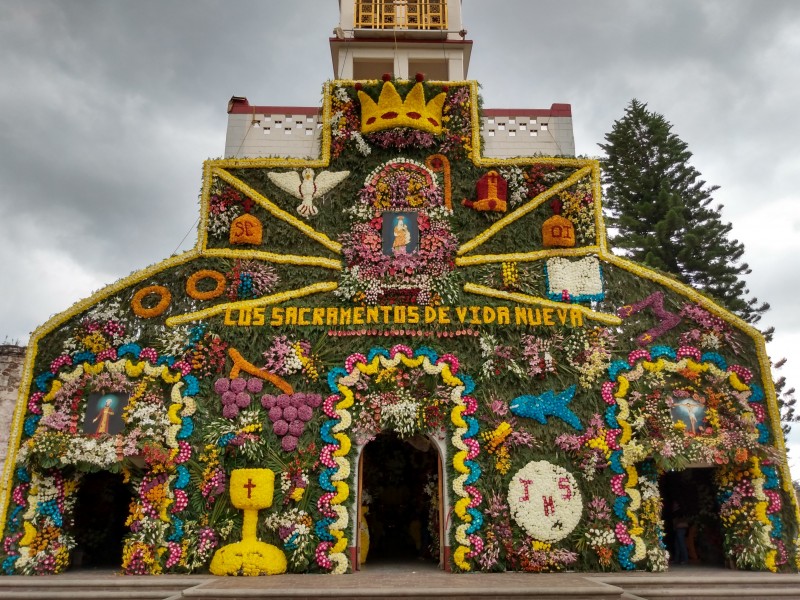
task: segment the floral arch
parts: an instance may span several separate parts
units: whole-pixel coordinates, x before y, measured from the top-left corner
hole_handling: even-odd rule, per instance
[[[321,437],[324,444],[320,459],[326,468],[320,476],[320,486],[327,491],[320,500],[320,511],[323,516],[315,525],[322,541],[317,548],[317,560],[324,568],[332,568],[334,572],[345,572],[349,565],[344,551],[349,544],[348,529],[352,530],[349,506],[357,501],[346,482],[351,477],[352,467],[351,451],[353,435],[363,436],[358,443],[363,443],[380,428],[391,429],[403,435],[447,431],[450,435],[450,461],[455,473],[451,486],[455,501],[454,510],[459,522],[455,524],[454,536],[458,545],[452,554],[457,566],[464,570],[472,569],[469,560],[479,554],[483,545],[478,533],[484,517],[476,508],[483,499],[475,485],[482,471],[475,460],[481,450],[477,438],[479,424],[474,416],[478,402],[470,395],[474,390],[474,383],[468,375],[459,372],[458,358],[449,354],[440,357],[429,348],[421,347],[415,350],[398,344],[390,349],[377,347],[371,349],[367,356],[356,354],[349,356],[344,367],[334,369],[328,373],[328,385],[333,393],[324,401],[323,410],[329,418],[322,426]],[[396,386],[398,370],[404,367],[440,379],[448,390],[444,397],[431,396],[415,397],[402,386]],[[387,394],[395,396],[387,402],[359,394],[356,388],[371,378],[395,388]],[[354,423],[354,411],[372,423]],[[363,407],[363,401],[379,403]]]

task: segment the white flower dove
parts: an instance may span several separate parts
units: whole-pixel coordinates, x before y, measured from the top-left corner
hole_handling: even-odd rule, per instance
[[[350,171],[341,171],[337,172],[323,171],[315,176],[314,170],[306,167],[301,174],[295,171],[279,173],[268,172],[268,177],[276,186],[302,201],[296,209],[301,216],[307,219],[318,214],[318,208],[313,204],[313,200],[319,198],[334,188],[349,175]]]

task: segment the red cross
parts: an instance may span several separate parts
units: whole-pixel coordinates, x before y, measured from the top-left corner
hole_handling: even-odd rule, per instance
[[[248,479],[248,483],[242,487],[247,488],[247,496],[249,500],[251,497],[251,490],[256,487],[257,487],[256,484],[252,483],[252,479]]]

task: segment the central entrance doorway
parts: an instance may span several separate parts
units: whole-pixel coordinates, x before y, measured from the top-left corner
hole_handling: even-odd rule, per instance
[[[76,546],[72,553],[72,568],[119,568],[122,564],[123,538],[129,531],[125,523],[129,514],[132,497],[130,489],[123,481],[123,475],[106,472],[87,473],[82,479],[77,494],[74,517],[74,527]]]
[[[717,499],[717,489],[714,479],[715,468],[710,467],[694,467],[679,471],[665,472],[660,478],[659,486],[663,502],[663,516],[665,533],[665,542],[670,553],[672,564],[678,564],[676,548],[676,526],[682,522],[689,526],[684,534],[689,564],[712,566],[722,566],[724,562],[723,536]]]
[[[359,476],[359,496],[369,533],[368,551],[364,565],[425,561],[432,564],[441,564],[442,533],[441,476],[441,462],[437,447],[425,435],[403,440],[395,432],[383,432],[362,449]],[[359,539],[362,556],[365,545]]]

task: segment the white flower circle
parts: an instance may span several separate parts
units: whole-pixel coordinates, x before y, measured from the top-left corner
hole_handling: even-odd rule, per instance
[[[508,501],[514,519],[531,537],[544,542],[555,542],[563,539],[572,532],[581,519],[583,508],[582,498],[575,477],[565,469],[546,461],[531,461],[516,473],[509,484]]]

